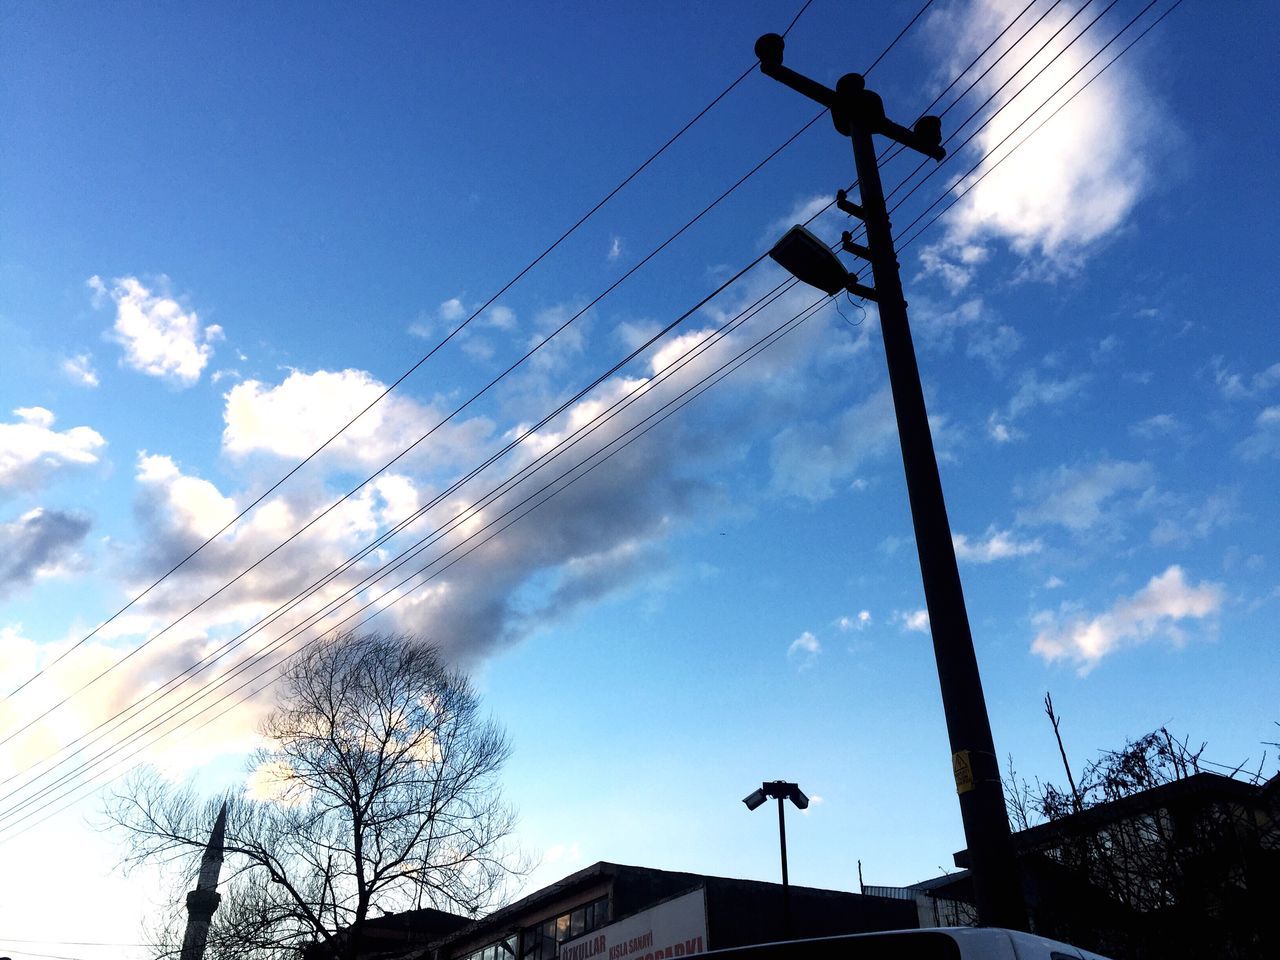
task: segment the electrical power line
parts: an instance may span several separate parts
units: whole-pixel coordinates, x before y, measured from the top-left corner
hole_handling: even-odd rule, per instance
[[[534,500],[524,511],[495,530],[491,531],[481,542],[472,546],[426,578],[420,586],[433,579],[490,540],[575,482],[601,465],[626,446],[638,439],[696,396],[704,392],[739,366],[756,356],[779,336],[784,335],[809,316],[813,310],[828,298],[823,297],[793,317],[697,383],[640,422],[580,463],[575,465],[535,493],[469,536],[465,540],[451,548],[449,552],[455,551],[493,526],[500,520]],[[196,716],[222,704],[227,696],[232,696],[278,667],[279,662],[267,666],[234,689],[220,701],[202,709],[196,714],[183,720],[179,724],[160,734],[125,757],[122,763],[117,763],[105,779],[111,779],[122,766],[129,763],[142,751],[180,730],[185,730],[189,734],[203,728],[262,691],[269,685],[270,681],[228,705],[220,712],[195,728],[187,726]],[[0,819],[11,819],[9,823],[0,828],[0,835],[8,832],[9,836],[0,836],[0,844],[26,832],[77,802],[100,784],[92,782],[76,798],[33,822],[28,822],[33,814],[29,814],[13,819],[14,809],[5,812]],[[326,628],[325,633],[330,632],[374,604],[388,596],[393,596],[391,602],[368,616],[366,620],[407,596],[408,593],[397,593],[400,588],[439,562],[442,557],[413,573],[358,611],[339,623]],[[687,351],[684,358],[664,370],[680,369],[693,356],[708,346],[705,341]],[[748,313],[775,295],[783,288],[790,289],[796,281],[785,281],[744,313]],[[568,481],[558,488],[554,489],[542,500],[535,499],[566,477]],[[589,461],[620,441],[620,445],[593,464]],[[53,802],[62,799],[78,788],[74,785]],[[637,433],[637,428],[651,420],[653,421]],[[202,691],[199,699],[203,699],[210,691]],[[575,471],[582,471],[576,476],[571,476]],[[628,433],[636,434],[625,439]]]
[[[299,528],[190,609],[142,643],[136,646],[48,708],[0,738],[1,747],[42,720],[131,659],[156,640],[221,594],[324,518],[461,413],[509,375],[569,326],[580,318],[698,222],[815,124],[826,111],[820,111],[671,235],[632,266],[591,301],[564,321],[479,390],[407,447],[314,516]]]
[[[156,580],[47,664],[43,665],[0,699],[7,700],[44,674],[126,612],[245,516],[336,440],[375,406],[399,386],[481,314],[538,265],[655,161],[755,70],[757,61],[750,65],[638,166],[609,191],[566,230],[504,284],[478,308],[451,330],[393,382],[319,446],[291,468],[220,528],[192,550]],[[806,0],[787,27],[788,33],[813,1]]]
[[[1129,48],[1126,47],[1125,49],[1127,50]],[[1150,28],[1151,27],[1146,28],[1149,30]],[[1167,12],[1166,10],[1166,16],[1167,14],[1168,10]],[[1117,55],[1117,59],[1118,57],[1120,55]],[[1111,62],[1114,62],[1114,58],[1113,61]],[[1154,24],[1151,25],[1154,26]],[[1132,46],[1132,44],[1129,45]],[[1122,53],[1124,52],[1123,50]],[[1180,3],[1180,0],[1179,1]],[[1176,5],[1176,4],[1175,3],[1175,5]],[[1162,18],[1161,17],[1161,19],[1162,19]],[[1144,32],[1145,34],[1145,31]],[[1136,41],[1135,40],[1135,42],[1136,42]],[[1105,69],[1105,68],[1104,67],[1104,69]],[[1095,76],[1095,78],[1096,78],[1096,77]],[[1090,80],[1090,82],[1091,82],[1091,81]],[[1060,109],[1060,108],[1059,107],[1059,109]],[[1038,129],[1038,128],[1037,127],[1037,129]],[[1034,132],[1034,131],[1033,130],[1033,132]],[[1025,138],[1024,139],[1025,141]],[[1019,143],[1019,145],[1020,145],[1020,144]],[[997,146],[997,148],[998,148],[998,147]],[[1015,148],[1016,150],[1016,147]],[[385,597],[385,594],[384,595]]]
[[[1120,0],[1110,0],[1107,6],[1098,14],[1073,38],[1044,64],[1005,101],[998,110],[994,112],[967,136],[952,152],[952,156],[956,155],[978,136],[996,117],[1033,84],[1062,56],[1066,53],[1108,13]],[[965,126],[979,115],[1018,75],[1033,60],[1041,54],[1048,46],[1093,0],[1087,0],[1084,4],[1040,46],[1026,63],[1002,82],[960,125],[944,143],[954,139]],[[912,195],[938,172],[939,164],[902,196],[890,210],[895,211]],[[922,167],[918,167],[889,194],[888,199],[906,184]]]
[[[477,474],[562,413],[609,377],[620,370],[722,292],[730,287],[763,259],[762,254],[647,340],[608,368],[575,394],[555,407],[503,448],[451,487],[397,525],[397,529],[402,529],[410,523],[427,512],[431,507],[444,501],[449,493]],[[306,597],[316,592],[316,585],[326,580],[327,576],[296,595],[290,600],[227,642],[220,648],[211,652],[161,687],[154,690],[132,705],[121,710],[115,715],[60,749],[58,754],[81,742],[92,733],[100,729],[104,733],[90,739],[90,744],[102,738],[111,725],[119,726],[133,717],[151,700],[160,695],[165,695],[165,689],[185,676],[193,677],[268,626]],[[32,776],[24,783],[0,797],[0,801],[7,800],[15,794],[27,788],[70,760],[85,748],[81,747],[49,770]],[[391,530],[363,552],[371,552],[372,546],[386,542],[396,531]],[[370,580],[366,580],[348,589],[344,595],[353,594],[366,586]],[[476,509],[474,504],[449,523],[459,522]],[[38,794],[23,801],[28,803],[40,798],[49,788],[47,787]],[[79,768],[64,776],[51,786],[55,786],[84,767]],[[16,773],[0,783],[8,783],[17,777]],[[743,312],[753,310],[765,298]],[[12,810],[5,810],[0,817],[11,814]],[[536,463],[545,458],[545,454],[533,462]],[[520,472],[530,469],[531,465]]]
[[[202,601],[189,611],[177,620],[171,623],[164,628],[158,633],[150,638],[141,645],[130,652],[116,661],[113,665],[97,675],[78,688],[62,700],[55,704],[50,708],[43,713],[27,722],[26,724],[19,728],[15,730],[10,732],[7,736],[0,740],[0,746],[12,739],[16,736],[20,734],[40,720],[49,715],[52,711],[57,709],[64,704],[70,699],[87,688],[95,683],[103,677],[132,657],[135,654],[165,632],[175,626],[184,619],[192,613],[193,613],[214,597],[218,595],[230,586],[236,582],[245,574],[283,547],[283,546],[292,541],[296,536],[304,531],[328,513],[329,511],[337,506],[337,504],[342,502],[363,486],[369,482],[381,472],[380,470],[365,481],[362,484],[351,491],[349,491],[347,495],[342,498],[336,503],[330,506],[329,510],[323,512],[317,516],[312,518],[301,530],[295,532],[295,534],[280,544],[254,564],[250,567],[243,571],[229,583],[225,585],[209,597]],[[711,207],[713,207],[721,200],[739,186],[746,178],[750,176],[760,168],[765,163],[788,145],[806,129],[821,116],[820,112],[814,119],[814,120],[807,124],[791,138],[781,147],[776,150],[766,158],[751,171],[728,191],[711,204],[707,209],[703,211],[704,215]],[[635,172],[637,173],[646,165],[654,159],[672,143],[676,139],[695,122],[720,99],[725,95],[738,83],[744,78],[742,77],[746,75],[741,76],[731,84],[729,88],[728,88],[699,114],[692,120],[679,132],[666,144],[652,157],[648,160]],[[933,0],[928,0],[924,5],[917,13],[899,33],[889,45],[885,49],[876,60],[877,63],[889,52],[892,50],[908,31],[911,27],[920,17],[928,8],[931,4]],[[261,501],[267,494],[264,494],[260,497],[244,511],[224,527],[223,530],[216,533],[207,541],[201,547],[197,548],[196,553],[201,549],[218,536],[227,529],[250,509],[255,505]],[[463,322],[462,326],[463,326],[467,323],[485,309],[498,296],[508,288],[505,286],[499,293],[494,295],[487,303],[480,308],[474,313],[467,320]],[[791,24],[787,27],[788,32],[795,24],[807,8],[809,4],[807,2],[792,19]],[[42,668],[37,674],[44,671],[48,669],[54,665],[64,656],[70,652],[70,648],[66,651],[65,651],[54,661]],[[602,298],[606,294],[601,294],[601,298],[598,298],[581,311],[573,318],[566,322],[566,326],[570,322],[571,322],[583,313]],[[646,258],[638,264],[621,279],[624,280],[633,272],[641,266],[657,252],[656,249],[653,254]],[[158,584],[161,581],[158,581],[150,587],[142,594],[134,598],[128,606],[130,606],[134,603]],[[693,221],[686,225],[681,231],[677,231],[677,234],[671,238],[666,242],[668,243],[681,233],[685,229],[692,225],[702,214],[699,214],[699,217],[695,217]],[[588,217],[605,202],[614,194],[611,193],[608,198],[607,196],[600,204],[586,215]],[[446,422],[461,411],[459,410],[451,414],[449,418],[437,425],[437,427],[441,425]],[[623,187],[632,178],[628,178],[628,180],[623,182],[624,183],[620,185],[612,192],[615,193]],[[382,470],[384,470],[398,459],[400,458],[397,457],[383,467]],[[14,691],[12,692],[15,693],[31,681],[29,680],[35,677],[31,678]],[[90,637],[86,636],[79,641],[75,646],[78,646],[84,642]],[[581,223],[585,221],[586,217],[584,217],[581,221],[572,228],[569,232],[577,228]],[[453,330],[455,331],[448,336],[452,337],[461,327],[461,326]],[[167,578],[173,571],[171,569],[161,580]],[[446,337],[446,341],[444,341],[435,348],[433,348],[432,353],[436,349],[443,345],[443,342],[448,342]],[[363,415],[363,411],[362,413],[352,420],[351,423],[355,423],[355,419],[358,419],[360,415]],[[101,629],[101,627],[105,625],[105,623],[104,624],[95,629],[94,633]],[[528,358],[527,354],[522,360],[517,362],[517,365],[524,360]],[[277,486],[285,480],[287,476],[280,481],[275,485]],[[394,383],[387,391],[388,392],[396,386]],[[610,287],[605,293],[609,292],[615,287]],[[411,370],[404,375],[406,377],[413,371]],[[752,69],[754,69],[754,63],[750,69],[749,67],[748,73]],[[660,250],[667,244],[664,244],[657,249]],[[542,342],[544,343],[552,337],[548,337]],[[400,456],[402,456],[409,451],[405,450]],[[332,437],[330,441],[326,441],[326,445],[334,439]],[[397,381],[397,384],[402,381],[405,377],[402,377],[400,381]],[[529,268],[525,268],[527,273],[527,269],[531,269],[532,263]],[[417,444],[411,445],[410,450]],[[123,612],[127,607],[119,611],[119,612]],[[510,369],[502,375],[505,376],[505,373],[510,372]],[[426,437],[425,436],[418,441],[419,442]],[[557,244],[562,241],[558,240],[556,242]],[[373,403],[379,402],[376,399]],[[373,404],[371,402],[370,406],[371,408]],[[315,454],[314,452],[311,456],[313,457]],[[178,568],[175,566],[174,571]],[[515,283],[514,279],[511,283]],[[551,336],[555,336],[554,332]],[[489,386],[493,386],[492,382]],[[92,632],[89,636],[93,636]],[[569,235],[566,232],[565,236]],[[424,361],[427,358],[423,357]],[[187,562],[184,559],[183,563]],[[565,238],[562,236],[561,240]],[[538,349],[536,346],[534,350]],[[347,428],[345,427],[342,429],[344,430]],[[631,176],[634,177],[635,173]],[[558,333],[559,329],[555,332]],[[315,452],[318,453],[319,449]],[[548,252],[552,248],[549,248]],[[519,280],[519,277],[515,278]],[[508,287],[511,285],[508,283]],[[539,344],[539,348],[540,346],[543,344]],[[501,375],[500,377],[497,379],[501,379]],[[465,404],[462,406],[465,408]],[[340,434],[343,431],[339,431]],[[319,448],[323,450],[323,447]],[[267,491],[268,494],[271,491]],[[190,557],[186,558],[190,560]],[[181,562],[180,564],[177,566],[181,566]],[[618,281],[620,284],[621,280]],[[474,396],[472,399],[475,400]],[[336,438],[337,434],[334,435]],[[349,424],[347,426],[350,426],[350,422]],[[193,551],[192,557],[194,555]],[[109,620],[105,622],[110,622]],[[385,396],[385,393],[382,395]],[[873,62],[873,66],[875,65]],[[535,351],[531,351],[531,353]]]
[[[897,43],[905,33],[905,28],[895,39],[890,45],[890,47],[886,49],[891,49],[893,45]],[[39,777],[35,777],[31,779],[33,780],[29,780],[27,784],[25,784],[18,788],[16,788],[20,790],[25,788],[25,787],[30,785],[35,779],[39,779]],[[81,736],[83,737],[79,738],[71,744],[67,746],[73,746],[85,737]],[[375,541],[375,545],[378,543],[382,542],[385,540],[385,536],[384,538],[380,538],[380,540],[379,541]],[[918,13],[917,16],[910,22],[914,23],[916,19],[920,18]],[[176,680],[180,680],[183,675],[181,673],[177,678],[173,678]],[[9,782],[14,778],[12,777],[11,777],[7,780],[3,782]],[[927,5],[926,3],[925,8],[922,8],[921,13],[923,12],[924,11],[922,10],[927,8],[928,4]],[[10,794],[6,796],[11,796],[13,792],[14,791],[10,791]],[[165,685],[167,687],[171,685],[172,681],[170,683]],[[109,720],[105,722],[107,723],[111,723],[113,721]],[[186,673],[189,673],[191,668],[190,667]],[[364,554],[358,554],[357,557],[358,557]],[[390,533],[394,533],[396,531],[390,531]],[[238,641],[235,645],[237,646],[239,645]],[[203,666],[200,666],[201,671],[203,668]],[[367,549],[372,549],[372,547],[371,547]],[[157,691],[153,691],[154,694]],[[119,717],[119,714],[117,714],[117,717]],[[346,567],[345,563],[343,566]],[[113,720],[117,718],[112,718]],[[99,738],[94,738],[97,739],[101,739]],[[815,117],[816,121],[817,117]],[[340,570],[343,568],[339,568]],[[76,751],[77,753],[80,751]],[[48,759],[50,758],[45,758]]]
[[[953,162],[960,152],[1006,109],[1010,106],[1017,97],[1037,81],[1052,65],[1060,57],[1073,47],[1075,43],[1079,41],[1118,0],[1112,0],[1111,4],[1105,9],[1049,60],[1045,63],[1010,97],[1006,100],[995,110],[957,146],[951,149],[945,159],[940,163],[936,164],[930,172],[919,181],[890,208],[889,213],[896,212],[923,184],[932,178],[943,166]],[[1061,32],[1062,26],[1059,29],[1016,69],[1004,83],[976,109],[969,114],[944,142],[945,144],[956,138],[970,122],[980,115],[982,111],[1000,91],[1004,89],[1012,79],[1016,77],[1029,64],[1045,50],[1049,42]],[[897,185],[886,196],[891,197],[904,187],[929,161],[925,161],[899,181]],[[977,81],[975,80],[953,101],[952,107],[972,90]],[[1021,42],[1026,36],[1027,30],[1005,51],[1005,55]],[[981,79],[1004,55],[998,58],[976,79]],[[952,188],[948,187],[941,196],[934,200],[934,204],[941,202]],[[1032,116],[1054,96],[1052,95],[1032,112]],[[1032,27],[1039,23],[1048,11],[1045,11]],[[860,234],[865,231],[861,225],[855,234]],[[1017,18],[1005,28],[1006,32]],[[978,57],[966,69],[970,69]],[[984,156],[982,162],[988,158],[989,154]],[[1122,33],[1127,27],[1121,29],[1118,33]],[[1086,6],[1092,0],[1086,0]],[[1055,0],[1055,5],[1061,0]],[[1114,41],[1114,37],[1107,45]]]
[[[885,49],[863,72],[864,76],[870,73],[898,43],[932,5],[935,0],[927,0],[924,4],[895,37]]]

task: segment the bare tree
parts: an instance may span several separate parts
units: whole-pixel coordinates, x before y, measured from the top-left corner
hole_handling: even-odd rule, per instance
[[[510,842],[515,813],[501,798],[497,776],[510,750],[504,732],[480,714],[479,701],[466,677],[445,665],[434,647],[402,637],[344,635],[312,645],[289,661],[282,675],[280,705],[261,726],[268,745],[251,760],[253,792],[200,802],[191,790],[174,788],[152,772],[139,775],[109,803],[108,816],[129,835],[125,863],[194,861],[205,844],[217,805],[228,800],[223,897],[209,936],[209,957],[284,956],[309,943],[322,943],[333,956],[355,957],[371,907],[386,911],[426,905],[473,915],[501,897],[507,881],[525,868]],[[160,930],[160,942],[174,944],[173,931]]]
[[[1006,792],[1011,822],[1024,835],[1021,856],[1043,885],[1034,918],[1037,931],[1118,957],[1142,958],[1185,955],[1224,957],[1276,956],[1273,936],[1260,905],[1274,902],[1275,866],[1280,859],[1280,814],[1274,780],[1263,776],[1266,754],[1255,775],[1242,765],[1220,768],[1231,778],[1258,790],[1221,790],[1202,783],[1193,788],[1165,788],[1203,773],[1205,744],[1176,737],[1163,726],[1083,764],[1077,779],[1068,761],[1057,712],[1047,695],[1045,708],[1066,773],[1067,785],[1021,779],[1009,759]]]

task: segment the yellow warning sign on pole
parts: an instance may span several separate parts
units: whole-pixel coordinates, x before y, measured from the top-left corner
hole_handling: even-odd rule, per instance
[[[970,751],[966,750],[956,751],[952,756],[954,777],[958,794],[963,794],[975,789],[975,780],[970,755]]]

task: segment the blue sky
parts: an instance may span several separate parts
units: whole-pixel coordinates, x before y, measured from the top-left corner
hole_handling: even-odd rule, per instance
[[[6,4],[0,251],[0,662],[9,689],[58,656],[236,514],[410,367],[750,65],[756,36],[786,27],[798,3],[382,7]],[[1252,11],[1189,0],[902,252],[903,274],[997,747],[1026,775],[1055,776],[1057,752],[1039,702],[1052,689],[1075,762],[1162,724],[1210,744],[1205,756],[1229,764],[1260,755],[1275,726],[1280,351],[1274,332],[1274,177],[1276,70]],[[769,880],[776,875],[774,826],[738,803],[760,779],[792,778],[819,800],[788,829],[794,882],[851,889],[860,858],[868,882],[906,883],[932,875],[963,845],[875,312],[847,302],[824,308],[776,345],[370,624],[431,637],[470,669],[515,746],[506,781],[542,884],[599,858]],[[508,377],[297,542],[0,750],[3,777],[22,772],[258,618],[436,495],[723,283],[853,179],[850,152],[824,118]],[[0,707],[6,737],[185,612],[403,449],[600,293],[812,118],[812,104],[753,73],[648,169],[326,451],[171,579]],[[29,868],[0,875],[0,937],[135,941],[157,881],[114,874],[115,841],[85,824],[101,804],[87,783],[83,802],[26,829],[79,794],[1,804],[0,856]],[[1008,78],[1011,83],[958,135],[957,144],[1061,50],[1055,62],[893,214],[900,232],[935,199],[957,196],[1022,136],[982,158],[1145,5],[1132,0],[1079,7],[1039,0],[943,101],[944,106],[1030,26],[1030,30],[943,119],[947,136]],[[581,459],[815,300],[795,289],[678,369],[681,356],[784,278],[765,262],[415,525],[420,537],[633,389],[642,399],[560,462]],[[1026,5],[1005,0],[939,0],[868,77],[894,117],[908,123]],[[920,5],[813,2],[788,36],[787,63],[827,83],[871,63]],[[266,688],[219,721],[138,756],[212,790],[234,782],[271,692]],[[50,926],[48,886],[74,855],[86,913]],[[1066,97],[1168,6],[1160,0],[1065,89]],[[812,227],[832,243],[850,224],[828,211]],[[889,188],[916,166],[906,156],[885,164]],[[515,501],[472,517],[448,547]]]

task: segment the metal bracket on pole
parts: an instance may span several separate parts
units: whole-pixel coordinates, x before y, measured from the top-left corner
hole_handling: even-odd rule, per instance
[[[839,210],[849,215],[865,220],[866,216],[864,209],[860,206],[851,202],[847,198],[847,191],[843,189],[839,189],[836,194],[836,205]]]
[[[844,231],[842,234],[842,241],[841,246],[844,251],[865,260],[869,263],[873,261],[873,256],[870,249],[853,241],[851,231]]]
[[[835,91],[782,65],[785,40],[779,34],[765,34],[756,41],[755,50],[763,73],[830,109],[834,126],[839,133],[848,137],[855,125],[870,133],[884,135],[903,145],[939,161],[945,158],[947,152],[941,146],[941,124],[939,118],[931,116],[922,117],[910,130],[886,118],[881,97],[866,89],[863,77],[855,73],[847,74],[838,81]]]
[[[878,295],[874,289],[859,283],[851,273],[846,285],[846,289],[851,293],[864,299],[878,303],[879,301]]]

